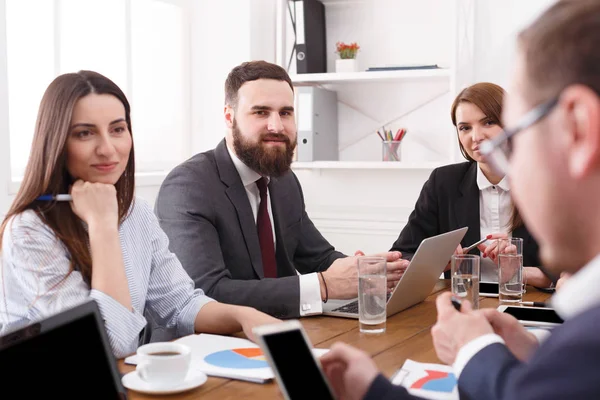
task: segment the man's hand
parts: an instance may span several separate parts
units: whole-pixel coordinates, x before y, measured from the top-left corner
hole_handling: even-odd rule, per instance
[[[408,267],[410,261],[402,259],[402,253],[398,251],[389,251],[391,252],[379,253],[373,254],[368,256],[377,257],[382,257],[386,259],[386,265],[387,281],[388,293],[392,292],[399,281]],[[360,250],[355,251],[355,256],[365,256],[365,254]]]
[[[462,301],[462,307],[460,312],[455,309],[451,302],[452,293],[446,292],[437,297],[436,302],[438,315],[436,323],[431,330],[434,346],[439,359],[444,362],[450,365],[453,363],[459,350],[466,344],[474,339],[489,333],[494,333],[494,330],[484,315],[473,311],[470,302],[466,301]]]
[[[363,398],[379,372],[375,364],[369,355],[362,351],[343,343],[334,343],[328,352],[320,358],[323,369],[332,387],[336,398],[340,399],[359,400]]]
[[[336,259],[326,271],[322,272],[322,277],[325,281],[321,286],[322,299],[325,299],[325,285],[327,288],[327,294],[329,299],[350,299],[358,296],[358,276],[357,257],[346,257]]]
[[[399,281],[408,267],[410,261],[402,259],[402,253],[398,251],[389,251],[391,252],[379,253],[373,254],[368,256],[377,257],[381,257],[385,258],[387,263],[386,265],[387,281],[388,293],[392,292]],[[360,250],[355,251],[355,256],[365,256],[365,254]]]
[[[483,309],[477,312],[484,315],[493,328],[495,333],[503,338],[509,350],[521,361],[527,361],[540,344],[535,335],[524,328],[515,317],[492,308],[487,309]]]
[[[565,282],[567,280],[573,275],[571,274],[566,272],[562,272],[559,279],[557,281],[555,289],[556,289],[557,292],[560,288]]]

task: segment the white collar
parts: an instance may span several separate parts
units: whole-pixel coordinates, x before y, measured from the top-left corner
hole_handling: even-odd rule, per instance
[[[600,292],[598,289],[598,282],[600,282],[600,253],[580,270],[568,279],[565,282],[551,299],[552,306],[561,317],[566,320],[574,317],[596,306],[600,305]]]
[[[502,179],[497,185],[493,185],[487,178],[483,173],[478,163],[477,168],[477,184],[480,191],[487,189],[493,186],[499,186],[502,190],[506,191],[510,190],[506,176],[502,178]]]
[[[245,187],[256,182],[257,180],[261,178],[261,175],[256,172],[249,167],[239,159],[233,150],[227,145],[227,149],[229,153],[233,163],[241,179],[243,184]],[[267,176],[267,182],[270,180]]]

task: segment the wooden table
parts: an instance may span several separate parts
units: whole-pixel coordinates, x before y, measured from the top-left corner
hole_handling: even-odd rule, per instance
[[[409,358],[421,362],[440,363],[433,347],[430,330],[436,319],[435,299],[440,292],[449,290],[450,285],[449,280],[440,280],[434,288],[431,295],[423,302],[388,318],[385,334],[372,336],[360,334],[357,320],[351,319],[317,316],[300,319],[314,347],[327,348],[338,340],[355,346],[370,354],[384,374],[389,377]],[[170,399],[247,399],[283,398],[276,383],[259,384],[219,378],[209,377],[205,384],[196,389],[174,395],[164,396]],[[528,286],[524,301],[546,301],[550,295]],[[498,298],[480,298],[480,307],[498,307]],[[157,399],[156,395],[148,395],[129,390],[130,399]],[[134,366],[124,364],[123,360],[119,360],[119,369],[123,374],[135,370]]]

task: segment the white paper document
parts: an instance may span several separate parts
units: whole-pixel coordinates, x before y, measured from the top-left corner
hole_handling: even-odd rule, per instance
[[[451,366],[440,364],[422,363],[407,359],[402,368],[395,373],[391,380],[393,384],[404,386],[413,395],[428,399],[443,400],[459,400],[459,397],[456,377]]]
[[[264,383],[274,379],[274,374],[267,362],[259,346],[247,339],[209,334],[198,334],[187,336],[173,341],[188,345],[192,350],[191,368],[201,371],[210,376],[242,380],[259,383]],[[136,365],[138,360],[135,354],[125,359],[124,363]],[[319,357],[326,353],[329,349],[313,349],[315,356]]]

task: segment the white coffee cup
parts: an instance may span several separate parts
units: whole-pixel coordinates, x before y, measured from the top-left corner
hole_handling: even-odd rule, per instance
[[[140,378],[153,386],[160,387],[167,387],[174,386],[184,381],[189,369],[191,358],[191,348],[185,345],[171,342],[156,342],[140,346],[137,350],[137,355],[138,361],[136,370]]]

